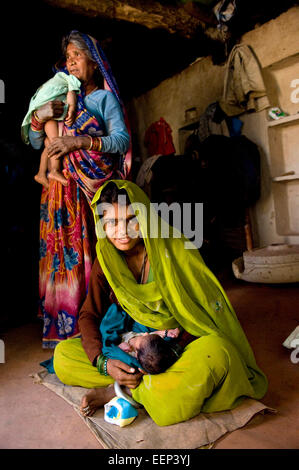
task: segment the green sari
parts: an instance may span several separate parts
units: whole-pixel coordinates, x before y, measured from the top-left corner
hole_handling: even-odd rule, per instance
[[[164,373],[156,376],[145,375],[139,387],[132,391],[134,399],[143,404],[156,423],[160,425],[171,424],[191,418],[201,411],[211,412],[235,408],[244,397],[259,399],[267,392],[267,379],[257,365],[251,348],[234,311],[221,285],[205,264],[197,248],[190,249],[190,241],[160,218],[144,192],[134,183],[124,180],[111,180],[103,185],[96,193],[91,204],[93,210],[98,240],[96,248],[100,265],[122,308],[137,322],[156,329],[168,329],[181,325],[185,330],[199,339],[189,344],[180,359]],[[110,183],[116,184],[119,189],[125,188],[137,218],[153,273],[153,281],[141,285],[137,283],[122,255],[106,238],[98,210],[98,205],[102,190]],[[169,237],[162,236],[169,233]]]

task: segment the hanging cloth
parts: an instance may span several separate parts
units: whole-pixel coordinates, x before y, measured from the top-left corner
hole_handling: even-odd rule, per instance
[[[150,125],[145,134],[144,143],[148,150],[148,156],[159,155],[169,155],[175,153],[175,149],[172,138],[172,132],[171,128],[162,116],[158,121]]]
[[[223,111],[229,116],[234,116],[246,112],[258,112],[270,106],[267,96],[264,81],[262,75],[260,66],[254,53],[248,45],[244,44],[237,44],[232,50],[229,57],[225,74],[223,95],[220,104]]]

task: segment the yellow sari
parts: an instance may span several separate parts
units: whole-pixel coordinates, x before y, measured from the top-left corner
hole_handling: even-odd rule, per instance
[[[133,398],[144,406],[154,421],[160,426],[173,424],[194,417],[202,411],[207,412],[221,411],[235,408],[245,396],[260,400],[267,391],[267,379],[256,363],[253,353],[236,315],[222,287],[202,259],[197,249],[186,249],[186,244],[190,243],[180,232],[169,226],[158,215],[144,192],[134,183],[123,180],[111,180],[103,185],[96,194],[92,202],[98,240],[97,245],[97,256],[102,269],[122,308],[136,321],[147,326],[158,329],[167,329],[181,325],[187,332],[199,338],[187,346],[179,360],[164,373],[157,375],[145,375],[139,386],[132,391]],[[154,281],[142,285],[138,284],[118,250],[109,242],[105,235],[98,211],[98,204],[102,190],[106,185],[112,183],[126,190],[139,223],[153,274]],[[92,376],[80,374],[76,378],[63,375],[64,383],[98,388],[114,381],[110,378],[103,377],[89,364],[89,368],[94,369]],[[62,354],[63,344],[71,341],[78,342],[76,356],[78,361],[84,361],[85,373],[88,360],[82,347],[79,354],[79,340],[67,340],[56,348],[58,355]],[[59,368],[63,360],[58,361],[56,356],[54,367],[58,377],[67,367]],[[77,362],[77,370],[81,369]],[[165,233],[170,235],[164,238]]]

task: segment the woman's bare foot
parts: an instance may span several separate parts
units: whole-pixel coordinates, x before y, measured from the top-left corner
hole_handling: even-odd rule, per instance
[[[81,402],[80,411],[83,416],[92,416],[98,408],[102,407],[114,397],[116,396],[114,389],[114,383],[104,388],[95,388],[90,391],[83,397]]]
[[[49,187],[49,183],[47,178],[44,174],[40,173],[38,173],[34,176],[34,180],[45,187],[47,190]]]
[[[53,179],[59,182],[65,186],[67,186],[68,182],[66,178],[64,177],[63,173],[55,169],[52,169],[48,174],[48,178]]]

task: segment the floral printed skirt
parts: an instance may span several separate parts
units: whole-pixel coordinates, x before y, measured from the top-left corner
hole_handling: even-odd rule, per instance
[[[53,180],[50,181],[49,190],[43,189],[41,200],[40,227],[39,295],[40,300],[39,315],[44,320],[43,341],[43,348],[53,348],[62,340],[75,337],[80,335],[78,327],[78,314],[81,306],[86,296],[91,269],[95,254],[94,248],[95,244],[94,223],[88,201],[85,195],[73,179],[69,178],[68,185],[65,187]]]

